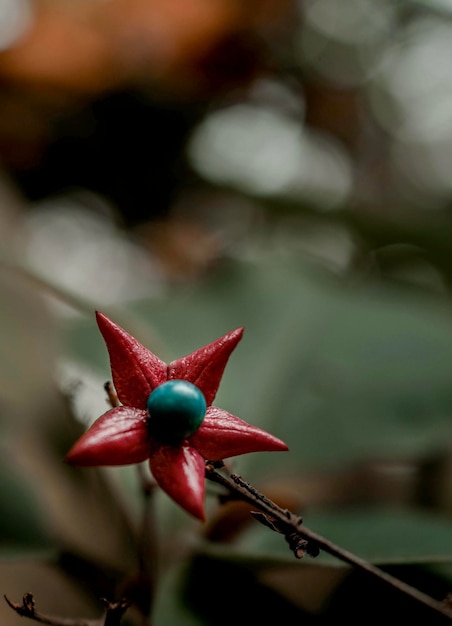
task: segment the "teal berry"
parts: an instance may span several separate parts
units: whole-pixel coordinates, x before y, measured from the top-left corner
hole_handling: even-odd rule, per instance
[[[203,394],[197,386],[185,380],[170,380],[155,388],[148,398],[147,407],[150,417],[150,424],[153,434],[162,440],[170,442],[179,442],[197,431],[203,421],[206,411],[206,402]]]

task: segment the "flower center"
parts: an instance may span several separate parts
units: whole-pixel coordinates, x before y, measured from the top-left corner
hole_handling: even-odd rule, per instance
[[[206,402],[203,394],[198,387],[185,380],[170,380],[157,387],[149,396],[147,402],[147,407],[150,417],[150,422],[153,434],[167,441],[181,441],[195,432],[202,424],[206,411]]]

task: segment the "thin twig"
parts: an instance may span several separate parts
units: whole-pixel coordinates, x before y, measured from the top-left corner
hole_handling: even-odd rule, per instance
[[[101,599],[106,607],[106,612],[104,620],[102,626],[120,626],[122,619],[122,617],[131,604],[129,600],[124,598],[119,601],[120,602],[112,603],[105,599]]]
[[[129,606],[129,602],[125,600],[115,603],[111,603],[104,599],[100,600],[106,605],[106,613],[100,618],[96,619],[66,618],[48,615],[41,613],[36,610],[34,597],[32,593],[25,593],[21,604],[11,601],[5,594],[4,598],[8,605],[19,615],[50,626],[120,626],[122,617]]]
[[[257,520],[276,531],[284,535],[296,557],[301,558],[306,553],[314,557],[322,550],[342,561],[383,581],[407,596],[447,618],[452,620],[452,610],[447,599],[443,602],[437,600],[382,570],[368,562],[319,535],[303,525],[302,518],[286,509],[280,507],[266,497],[236,474],[225,476],[217,471],[214,464],[206,463],[206,478],[226,488],[231,493],[259,509],[263,514],[252,513]]]
[[[115,389],[111,381],[107,381],[104,385],[104,389],[107,395],[107,399],[109,403],[112,408],[120,407],[120,403]]]

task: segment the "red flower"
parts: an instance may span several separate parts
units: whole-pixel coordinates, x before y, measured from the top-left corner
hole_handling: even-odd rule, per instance
[[[114,386],[121,405],[108,411],[96,421],[74,445],[66,457],[71,464],[82,466],[115,466],[139,463],[149,459],[150,468],[155,480],[166,493],[188,512],[204,521],[205,471],[205,460],[215,461],[251,452],[288,450],[286,444],[266,431],[251,425],[224,410],[212,405],[228,359],[243,335],[243,328],[239,328],[186,356],[166,364],[129,334],[103,314],[96,312],[97,322],[108,349]]]

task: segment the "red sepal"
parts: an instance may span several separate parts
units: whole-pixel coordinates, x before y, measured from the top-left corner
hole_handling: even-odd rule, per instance
[[[204,522],[205,517],[204,508],[205,486],[205,462],[203,458],[194,448],[187,446],[156,445],[152,450],[150,458],[150,468],[155,480],[163,490],[177,503],[189,513]]]
[[[67,454],[66,459],[69,463],[80,466],[115,466],[133,464],[142,462],[148,458],[150,453],[150,444],[147,424],[149,417],[146,411],[124,406],[121,406],[110,410],[94,422],[90,428],[84,433]]]
[[[97,322],[108,349],[114,386],[120,402],[125,405],[145,410],[148,396],[155,388],[167,380],[167,365],[122,328],[100,312],[96,312]]]
[[[242,337],[244,330],[243,328],[238,328],[188,355],[174,361],[168,365],[168,379],[182,379],[187,380],[197,386],[202,392],[206,400],[207,406],[211,405],[216,395],[225,367],[232,352]]]
[[[253,452],[274,451],[287,451],[288,447],[283,441],[263,430],[246,422],[222,409],[215,407],[208,407],[202,426],[189,438],[190,445],[197,449],[205,459],[214,461]]]

